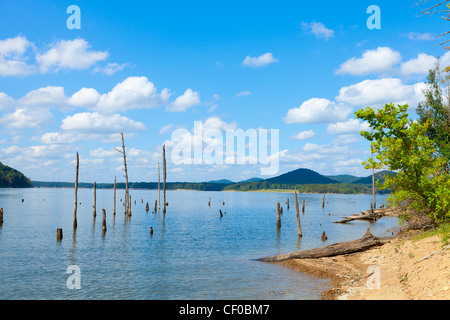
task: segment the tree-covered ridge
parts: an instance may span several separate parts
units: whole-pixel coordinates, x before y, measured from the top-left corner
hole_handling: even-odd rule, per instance
[[[0,188],[26,188],[33,187],[33,184],[29,178],[27,178],[24,174],[17,170],[5,165],[0,162]]]
[[[362,180],[357,183],[342,183],[332,179],[328,179],[318,173],[308,169],[298,169],[279,176],[275,179],[271,178],[266,180],[253,178],[248,181],[244,181],[236,183],[218,183],[217,181],[201,182],[166,182],[166,190],[175,190],[179,189],[201,191],[253,191],[276,190],[296,190],[302,193],[324,193],[347,194],[372,194],[372,176],[362,178],[353,176],[353,180]],[[35,187],[60,188],[74,188],[74,182],[53,182],[33,181]],[[153,190],[158,189],[158,182],[129,182],[130,189],[148,189]],[[96,189],[111,189],[114,187],[113,183],[96,183]],[[386,173],[391,174],[393,172],[383,171],[375,175],[375,178],[380,180],[380,183],[384,182],[384,176]],[[93,183],[88,183],[82,182],[78,184],[78,188],[93,188]],[[125,183],[121,182],[116,185],[116,189],[125,189]],[[391,190],[381,190],[377,188],[377,193],[382,194],[389,193]]]

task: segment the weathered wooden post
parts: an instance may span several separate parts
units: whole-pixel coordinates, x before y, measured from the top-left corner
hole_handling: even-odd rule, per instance
[[[73,229],[76,229],[77,227],[77,193],[78,185],[79,167],[79,155],[77,151],[76,156],[76,172],[74,194],[74,204],[73,225]]]
[[[157,200],[155,200],[154,211],[154,213],[157,213]]]
[[[115,217],[116,213],[116,175],[114,178],[114,199],[113,214]]]
[[[165,215],[166,211],[166,166],[165,149],[165,145],[163,145],[163,212]]]
[[[324,208],[325,204],[325,193],[322,200],[322,208]]]
[[[280,229],[281,227],[281,219],[280,215],[281,215],[280,203],[278,201],[277,204],[277,229]]]
[[[149,232],[151,237],[153,234],[153,229],[154,228],[150,227],[150,231]]]
[[[0,227],[3,223],[3,208],[0,208]]]
[[[125,215],[127,215],[131,216],[131,211],[130,207],[128,203],[129,199],[129,195],[128,178],[127,166],[126,159],[126,150],[125,146],[123,133],[121,133],[122,143],[122,151],[117,149],[114,149],[119,152],[123,155],[124,166],[125,178],[126,187],[125,192]]]
[[[149,206],[148,201],[146,204],[145,211],[148,212],[149,210]]]
[[[106,223],[106,210],[104,209],[102,209],[102,218],[103,216],[102,223],[102,233],[105,234],[107,230]]]
[[[127,212],[129,218],[130,218],[132,214],[131,215],[131,210],[132,198],[130,194],[129,195],[128,207]]]
[[[302,212],[304,215],[305,211],[305,199],[303,199]]]
[[[94,195],[93,210],[93,216],[96,217],[96,183],[95,181],[93,186],[94,190]]]
[[[322,242],[323,241],[326,241],[327,240],[327,236],[324,230],[323,233],[321,237]]]
[[[63,232],[62,228],[57,228],[57,241],[61,241],[63,238]]]
[[[299,205],[297,196],[297,192],[295,190],[295,199],[296,215],[298,231],[298,237],[302,237],[302,232],[300,220],[299,211]]]
[[[287,210],[289,210],[289,196],[286,201]]]
[[[220,214],[220,218],[224,217],[223,216],[223,214],[220,208],[219,210]]]
[[[160,194],[160,164],[158,161],[158,211],[160,208],[160,202],[161,204],[160,197],[161,199]]]
[[[211,197],[209,197],[208,207],[210,207],[211,203]]]

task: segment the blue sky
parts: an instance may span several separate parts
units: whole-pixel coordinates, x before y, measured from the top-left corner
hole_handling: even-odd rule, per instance
[[[124,132],[128,155],[130,181],[157,181],[157,163],[161,158],[163,144],[167,145],[168,181],[204,181],[226,178],[237,181],[261,175],[261,164],[179,164],[171,162],[171,151],[175,142],[171,134],[180,128],[192,133],[196,121],[222,132],[228,129],[279,129],[279,174],[301,167],[309,168],[328,175],[339,174],[369,175],[360,163],[368,157],[369,145],[358,135],[364,124],[354,118],[354,112],[361,107],[379,107],[389,102],[409,103],[411,115],[421,98],[427,73],[439,56],[443,65],[450,65],[450,57],[434,37],[448,29],[446,22],[437,15],[420,17],[420,7],[413,7],[414,1],[225,1],[131,1],[121,2],[95,1],[0,1],[0,161],[20,170],[33,180],[73,181],[75,152],[80,152],[80,181],[112,182],[116,174],[122,180],[121,155],[113,149],[120,146],[120,131]],[[68,29],[66,22],[71,15],[65,11],[71,4],[80,7],[81,29]],[[381,29],[368,29],[366,22],[371,15],[365,11],[371,4],[380,7]]]

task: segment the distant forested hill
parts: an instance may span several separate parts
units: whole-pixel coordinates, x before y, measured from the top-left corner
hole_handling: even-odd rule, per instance
[[[273,178],[266,179],[267,182],[274,184],[300,184],[298,185],[307,184],[328,184],[339,183],[338,181],[328,178],[310,169],[301,168],[278,176]]]
[[[24,175],[19,171],[3,164],[0,161],[0,188],[28,188],[33,187],[31,180]]]

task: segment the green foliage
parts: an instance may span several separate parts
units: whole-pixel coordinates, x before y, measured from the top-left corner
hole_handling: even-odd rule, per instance
[[[3,188],[24,188],[33,187],[31,180],[26,177],[20,172],[8,166],[4,165],[0,162],[0,187]]]
[[[432,141],[439,155],[447,159],[447,171],[450,167],[450,110],[448,101],[449,95],[449,84],[450,80],[449,75],[443,76],[440,70],[439,64],[437,64],[435,69],[430,69],[428,76],[428,85],[426,90],[424,90],[425,100],[418,105],[417,112],[419,116],[418,120],[420,124],[424,124],[429,123],[426,134]]]
[[[382,188],[390,188],[394,190],[389,199],[392,205],[406,205],[411,211],[425,213],[437,222],[445,220],[450,218],[449,209],[450,181],[448,173],[445,169],[447,163],[446,158],[439,156],[433,142],[426,134],[431,122],[419,123],[409,120],[407,110],[409,105],[401,105],[387,104],[383,109],[375,110],[370,107],[356,111],[356,117],[368,122],[372,131],[362,131],[361,135],[371,142],[371,150],[376,158],[369,158],[364,164],[366,169],[374,168],[381,169],[385,168],[398,172],[397,175],[387,176]]]

